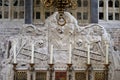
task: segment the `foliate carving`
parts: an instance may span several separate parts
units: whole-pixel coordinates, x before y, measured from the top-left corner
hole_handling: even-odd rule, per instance
[[[76,72],[75,75],[75,80],[86,80],[86,73],[84,72]]]
[[[94,75],[95,79],[96,80],[105,80],[105,76],[104,71],[99,71],[94,73],[96,74]]]
[[[23,71],[17,71],[16,75],[16,79],[19,80],[27,80],[27,72]]]

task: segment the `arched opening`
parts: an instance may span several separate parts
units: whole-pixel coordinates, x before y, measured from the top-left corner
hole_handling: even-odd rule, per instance
[[[78,7],[81,7],[81,0],[77,0]]]
[[[104,7],[104,2],[101,0],[99,2],[99,7]]]
[[[118,0],[115,0],[115,7],[118,8],[119,8],[119,4],[120,5]]]
[[[0,11],[0,19],[2,19],[2,11]]]
[[[104,14],[105,13],[101,12],[99,14],[99,19],[103,20],[104,18]]]
[[[18,6],[18,0],[14,0],[13,3],[14,6]]]
[[[88,1],[86,0],[83,1],[83,6],[86,7],[88,6]]]
[[[113,20],[113,13],[108,13],[108,16],[109,20]]]
[[[36,0],[36,6],[40,6],[40,0]]]
[[[77,20],[81,20],[81,12],[77,12]]]
[[[2,6],[2,0],[0,0],[0,6]]]
[[[108,6],[111,7],[113,7],[113,1],[111,0],[108,1]]]
[[[115,20],[120,20],[119,15],[119,13],[115,13]]]
[[[24,0],[20,0],[19,4],[20,6],[24,6]]]

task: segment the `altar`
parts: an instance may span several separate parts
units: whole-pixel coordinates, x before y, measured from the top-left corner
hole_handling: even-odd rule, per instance
[[[8,39],[8,47],[6,51],[7,53],[5,54],[9,57],[7,59],[3,61],[3,66],[4,66],[3,70],[4,72],[3,73],[8,75],[4,75],[5,80],[108,80],[108,79],[112,74],[108,72],[112,68],[109,68],[110,63],[108,63],[112,60],[110,56],[111,55],[110,48],[110,38],[105,29],[101,26],[97,24],[91,24],[87,25],[84,27],[78,25],[77,21],[70,13],[66,12],[65,13],[66,24],[63,26],[58,25],[57,22],[56,17],[58,14],[58,12],[56,12],[47,19],[46,20],[44,25],[23,25],[23,27],[20,32],[20,34],[13,36]],[[5,70],[5,69],[10,69],[6,71]]]

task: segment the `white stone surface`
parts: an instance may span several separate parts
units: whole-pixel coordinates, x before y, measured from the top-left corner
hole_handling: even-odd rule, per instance
[[[87,57],[87,44],[89,43],[91,46],[90,50],[91,52],[91,62],[93,66],[93,70],[104,70],[104,68],[103,64],[105,64],[105,45],[106,43],[110,45],[109,50],[109,61],[111,61],[110,71],[109,75],[109,80],[117,80],[119,79],[120,63],[120,57],[118,57],[119,52],[115,52],[112,47],[113,43],[112,43],[109,35],[106,31],[104,27],[97,24],[91,24],[87,26],[83,27],[82,27],[77,24],[77,20],[70,14],[71,13],[65,12],[65,18],[67,23],[63,26],[59,26],[57,23],[57,21],[56,17],[58,13],[56,11],[54,14],[47,19],[46,18],[45,25],[41,26],[37,25],[38,26],[32,25],[24,25],[15,23],[14,27],[22,25],[22,29],[20,31],[18,35],[11,36],[4,41],[2,40],[0,40],[4,42],[1,42],[1,53],[5,52],[4,53],[5,58],[2,58],[1,67],[2,65],[1,74],[3,76],[3,80],[13,80],[13,73],[12,69],[13,57],[13,46],[14,42],[17,42],[17,62],[19,63],[16,69],[29,68],[30,59],[31,53],[31,45],[30,47],[31,42],[34,42],[35,44],[35,52],[34,50],[35,56],[35,66],[36,70],[47,70],[49,62],[49,58],[50,58],[49,54],[50,46],[52,43],[54,46],[54,59],[55,69],[58,70],[66,70],[68,61],[69,49],[69,44],[72,43],[72,60],[73,66],[75,70],[84,70],[86,69]],[[25,67],[24,67],[20,65],[25,64]],[[11,24],[12,25],[13,24],[9,22],[9,24]],[[9,26],[7,24],[3,24],[5,25]]]

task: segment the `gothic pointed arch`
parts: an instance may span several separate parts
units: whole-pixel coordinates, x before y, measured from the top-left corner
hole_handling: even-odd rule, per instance
[[[84,0],[83,2],[83,6],[86,7],[88,6],[88,0]]]
[[[111,0],[108,1],[108,6],[111,7],[113,7],[113,1]]]
[[[81,7],[81,0],[77,0],[78,6],[79,7]]]
[[[119,8],[119,4],[120,6],[119,1],[120,0],[115,0],[115,7],[118,8]]]
[[[100,0],[99,3],[99,7],[104,7],[104,3],[103,0]]]

